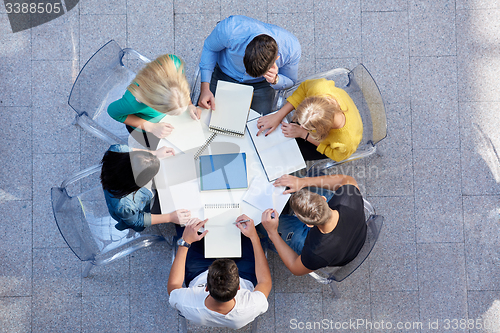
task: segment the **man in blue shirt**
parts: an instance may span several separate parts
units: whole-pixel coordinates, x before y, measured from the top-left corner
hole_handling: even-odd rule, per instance
[[[298,66],[301,54],[301,47],[296,37],[285,29],[247,17],[238,15],[229,17],[218,23],[210,35],[205,40],[200,62],[201,80],[201,91],[198,103],[201,107],[216,109],[214,98],[217,81],[220,80],[251,85],[255,88],[251,108],[262,114],[270,113],[275,90],[287,88],[293,85],[297,79]]]

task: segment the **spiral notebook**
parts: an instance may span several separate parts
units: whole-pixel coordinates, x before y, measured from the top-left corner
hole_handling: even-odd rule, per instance
[[[241,233],[235,224],[237,217],[241,215],[240,203],[229,203],[225,204],[205,204],[204,209],[204,217],[209,219],[204,228],[209,231],[204,238],[204,244],[205,258],[236,258],[241,257]]]
[[[212,111],[211,120],[208,128],[213,132],[226,135],[244,136],[246,124],[253,96],[253,88],[252,86],[228,82],[218,80],[215,96],[215,103],[216,109]]]

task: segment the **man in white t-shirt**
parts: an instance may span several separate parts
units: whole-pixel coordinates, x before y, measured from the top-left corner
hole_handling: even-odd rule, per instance
[[[169,301],[172,307],[176,308],[186,319],[198,325],[238,329],[253,321],[257,316],[267,311],[268,305],[267,298],[273,286],[268,263],[255,228],[254,221],[242,214],[236,221],[236,225],[246,237],[242,237],[242,258],[234,261],[230,259],[219,259],[215,260],[205,259],[203,255],[203,247],[200,241],[208,231],[198,235],[197,231],[208,221],[192,221],[186,226],[178,243],[178,248],[176,256],[171,268],[167,288],[170,297]],[[191,280],[186,279],[186,284],[189,288],[182,287],[185,278],[205,265],[204,270]],[[250,278],[245,280],[242,275]],[[248,272],[250,266],[253,271]],[[249,222],[237,222],[247,220]]]

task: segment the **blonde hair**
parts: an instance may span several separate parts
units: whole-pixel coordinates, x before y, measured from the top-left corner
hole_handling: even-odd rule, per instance
[[[304,188],[292,194],[290,198],[290,206],[298,218],[304,223],[310,225],[321,225],[327,222],[331,216],[331,210],[326,200],[318,194],[316,194]]]
[[[314,96],[303,99],[303,102],[298,105],[293,118],[297,122],[304,128],[309,131],[311,136],[318,141],[324,141],[333,127],[333,121],[335,113],[342,112],[339,103],[334,98],[323,96]]]
[[[173,115],[178,115],[185,111],[190,103],[190,92],[189,85],[183,72],[184,66],[183,61],[177,69],[174,60],[167,54],[159,57],[145,66],[136,76],[134,80],[127,88],[137,100],[162,113]]]

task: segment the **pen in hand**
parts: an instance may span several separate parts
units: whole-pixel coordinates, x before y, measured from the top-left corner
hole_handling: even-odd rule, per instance
[[[235,221],[233,224],[235,225],[239,223],[251,222],[250,221],[250,219],[246,219],[246,220]]]

